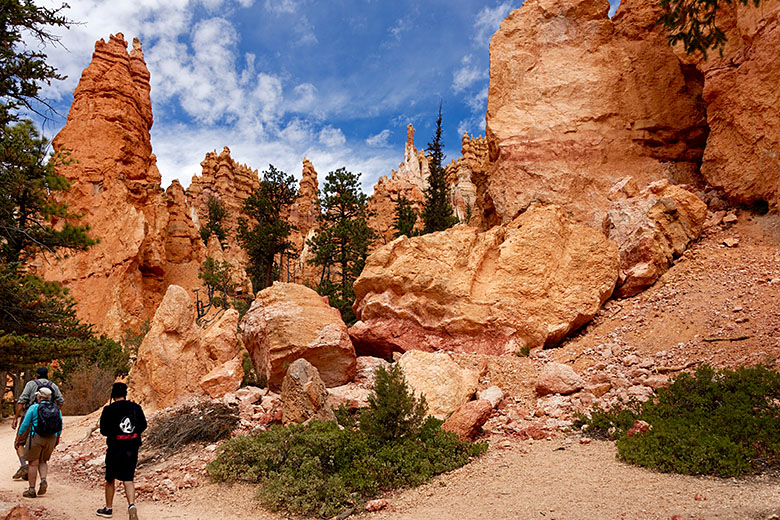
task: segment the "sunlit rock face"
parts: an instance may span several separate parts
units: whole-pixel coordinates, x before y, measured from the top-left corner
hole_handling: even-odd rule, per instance
[[[695,182],[707,135],[706,116],[701,97],[703,78],[695,66],[681,63],[654,22],[659,15],[655,4],[638,0],[623,1],[612,21],[607,16],[609,4],[606,0],[528,0],[504,20],[490,43],[490,80],[486,129],[492,167],[487,180],[487,194],[501,220],[510,221],[534,200],[558,204],[580,221],[598,225],[609,203],[607,192],[618,179],[631,175],[642,189],[653,181],[667,178],[675,182]]]
[[[73,213],[82,216],[78,223],[90,225],[90,235],[101,241],[86,252],[73,253],[57,258],[35,259],[32,267],[46,279],[59,281],[68,287],[78,303],[77,310],[81,318],[96,325],[97,330],[118,337],[127,329],[136,329],[153,315],[168,285],[175,283],[190,288],[198,284],[197,275],[199,265],[205,252],[194,225],[189,218],[181,185],[174,183],[165,192],[160,185],[160,176],[152,150],[149,133],[152,123],[149,76],[140,43],[136,38],[129,53],[122,33],[96,43],[92,61],[82,74],[65,126],[53,141],[54,150],[69,155],[70,161],[57,169],[71,182],[71,190],[62,197]]]
[[[618,277],[618,247],[598,229],[574,222],[560,207],[536,205],[509,223],[480,233],[475,227],[460,225],[444,231],[413,238],[402,237],[378,249],[368,258],[365,269],[354,285],[356,301],[353,307],[359,320],[349,331],[358,354],[389,358],[394,352],[443,350],[487,354],[512,353],[522,348],[556,344],[572,331],[589,321],[612,292]]]
[[[456,216],[460,222],[465,222],[471,225],[485,228],[495,224],[490,218],[494,211],[489,200],[485,193],[487,176],[490,169],[490,163],[486,137],[472,136],[465,134],[462,138],[461,157],[451,162],[446,169],[449,188],[450,200]]]
[[[131,396],[149,410],[165,408],[192,396],[208,396],[216,398],[238,389],[243,378],[241,367],[241,351],[237,328],[239,319],[238,312],[233,309],[227,310],[205,330],[196,324],[193,302],[185,289],[175,285],[170,285],[151,322],[150,328],[138,350],[138,355],[129,377]]]
[[[720,9],[718,22],[728,38],[722,56],[716,51],[710,53],[706,62],[697,61],[705,77],[703,97],[707,105],[707,114],[710,131],[701,168],[702,174],[711,185],[722,188],[733,202],[748,204],[764,201],[775,207],[780,203],[780,86],[780,64],[777,52],[780,47],[780,0],[769,0],[757,8],[752,5],[723,5]]]
[[[423,193],[427,184],[429,173],[427,158],[422,150],[418,151],[414,143],[414,128],[410,123],[407,128],[407,141],[405,145],[404,161],[400,164],[398,170],[393,170],[390,177],[380,177],[369,200],[368,206],[373,215],[369,219],[369,225],[379,236],[378,243],[383,244],[392,241],[395,237],[396,229],[394,225],[398,200],[402,196],[409,200],[413,208],[419,215],[422,208],[424,198]],[[418,218],[417,228],[421,226],[421,219]]]

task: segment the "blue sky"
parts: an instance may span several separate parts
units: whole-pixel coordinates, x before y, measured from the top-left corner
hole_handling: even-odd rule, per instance
[[[51,138],[62,125],[82,70],[90,62],[95,40],[122,31],[127,41],[139,36],[152,77],[152,98],[155,121],[151,138],[165,186],[177,177],[186,187],[207,151],[229,146],[235,159],[261,171],[270,163],[300,178],[302,158],[311,159],[322,180],[327,172],[342,166],[363,174],[363,185],[368,193],[380,175],[389,175],[402,159],[407,123],[415,124],[417,148],[423,148],[432,137],[439,100],[442,104],[446,161],[459,157],[462,132],[483,135],[489,65],[488,42],[504,17],[522,0],[473,1],[467,0],[384,1],[365,0],[71,0],[68,17],[81,23],[62,33],[63,48],[48,49],[51,64],[70,77],[45,91],[64,117],[46,125],[45,132]],[[61,0],[51,0],[49,5],[59,5]]]

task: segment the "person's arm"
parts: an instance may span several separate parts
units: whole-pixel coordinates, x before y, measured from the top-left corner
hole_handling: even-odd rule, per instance
[[[143,410],[140,405],[136,404],[138,413],[137,416],[138,425],[137,426],[137,431],[139,435],[144,432],[147,427],[147,422]]]
[[[102,411],[99,424],[100,432],[102,435],[107,437],[112,433],[109,431],[108,418],[108,406],[105,406]]]
[[[59,431],[55,433],[55,448],[59,443],[61,438],[62,428],[62,426]],[[61,424],[64,426],[63,417],[61,411],[59,412]]]
[[[56,384],[52,383],[53,391],[53,400],[60,406],[62,406],[65,402],[64,398],[61,392]]]
[[[15,448],[22,446],[27,438],[32,425],[33,414],[37,412],[37,404],[30,407],[25,415],[15,440],[14,444]]]
[[[34,384],[31,380],[25,386],[15,405],[15,411],[14,418],[12,422],[12,428],[16,429],[20,419],[23,415],[25,408],[29,406],[32,402],[32,397],[33,393],[32,388]]]

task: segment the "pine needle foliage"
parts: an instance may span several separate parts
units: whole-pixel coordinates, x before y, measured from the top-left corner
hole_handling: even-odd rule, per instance
[[[396,230],[394,237],[404,236],[411,237],[417,235],[417,233],[414,229],[417,221],[417,213],[409,200],[404,195],[400,195],[396,204],[395,211],[395,215],[393,225]]]
[[[228,214],[227,210],[223,202],[215,196],[211,195],[207,198],[206,204],[207,212],[207,223],[200,228],[200,235],[205,245],[213,233],[223,247],[227,242],[229,228],[225,226],[225,219]]]
[[[260,290],[271,285],[274,280],[274,268],[277,257],[293,250],[293,246],[289,239],[291,232],[297,229],[285,219],[290,207],[297,199],[297,190],[294,177],[269,164],[268,170],[264,171],[260,186],[244,201],[243,210],[248,218],[240,217],[238,221],[238,241],[249,256],[248,270],[255,290]]]
[[[428,186],[424,189],[424,204],[421,216],[424,224],[422,232],[427,233],[445,230],[456,224],[458,220],[449,201],[447,178],[443,164],[444,158],[443,150],[444,146],[441,140],[442,131],[441,126],[442,121],[441,104],[440,104],[434,137],[427,147],[429,166]]]

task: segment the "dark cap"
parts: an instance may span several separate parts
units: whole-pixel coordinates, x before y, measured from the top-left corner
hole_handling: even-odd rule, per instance
[[[48,370],[46,367],[42,366],[36,369],[36,376],[39,378],[46,378],[48,375]]]
[[[126,398],[127,394],[127,388],[128,388],[126,384],[122,382],[117,382],[113,384],[110,397],[113,399],[116,398]]]

